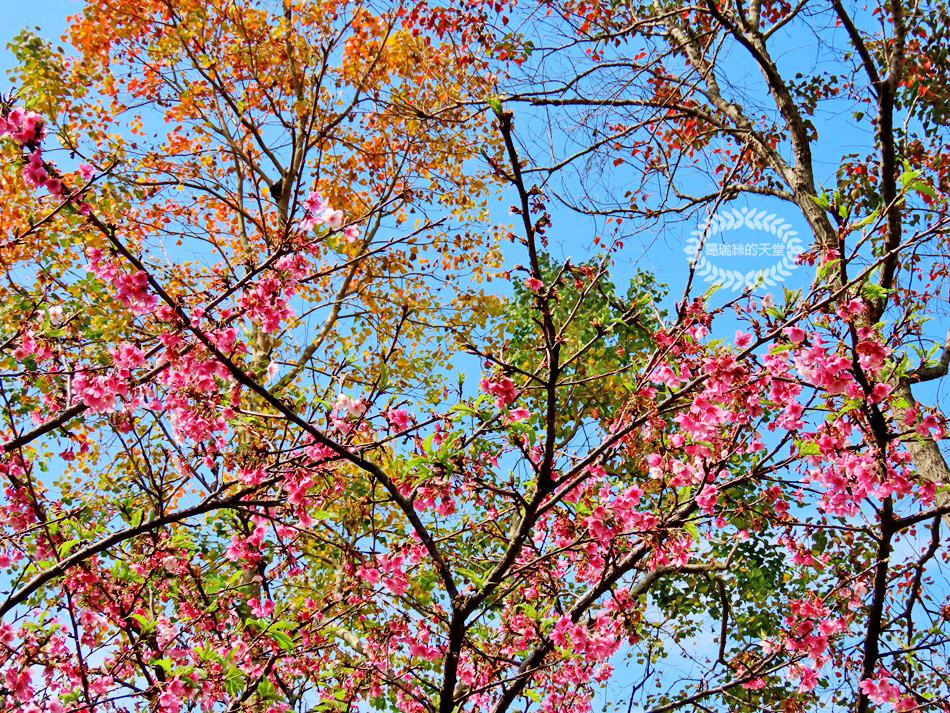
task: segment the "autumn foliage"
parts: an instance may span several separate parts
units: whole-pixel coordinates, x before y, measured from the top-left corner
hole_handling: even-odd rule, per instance
[[[24,31],[14,43],[17,91],[0,105],[0,402],[3,448],[0,458],[0,708],[13,712],[523,711],[947,710],[949,470],[941,447],[946,421],[929,403],[950,362],[942,337],[948,274],[947,26],[945,5],[752,2],[332,3],[313,0],[99,0],[70,20],[66,51]],[[719,216],[744,200],[767,200],[757,228],[793,213],[802,223],[799,290],[781,285],[791,267],[744,273],[699,261]],[[664,256],[656,235],[675,241],[701,224],[694,258]],[[619,269],[645,255],[665,265],[660,274]],[[809,69],[798,69],[803,35],[811,37]]]

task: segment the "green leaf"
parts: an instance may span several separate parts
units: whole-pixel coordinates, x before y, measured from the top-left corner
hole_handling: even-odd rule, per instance
[[[905,159],[902,163],[905,170],[901,175],[899,179],[901,185],[906,187],[915,178],[919,175],[918,171],[913,170],[908,162]]]
[[[292,637],[282,632],[273,630],[268,632],[269,636],[274,639],[281,648],[287,651],[291,651],[294,647],[294,641]]]
[[[480,588],[482,586],[484,579],[484,575],[467,568],[458,567],[457,571],[469,579],[474,584],[476,588]]]
[[[821,208],[824,210],[828,210],[830,207],[830,201],[827,195],[823,191],[822,194],[818,196],[811,196],[812,200]]]
[[[240,694],[243,688],[243,676],[240,670],[236,667],[231,667],[229,670],[225,679],[225,686],[229,694],[234,697]]]
[[[906,186],[907,190],[914,191],[918,193],[924,194],[932,198],[936,198],[937,195],[933,187],[922,181],[917,180]]]
[[[257,688],[257,692],[259,696],[267,700],[274,700],[279,698],[279,694],[273,683],[267,678],[263,678],[258,684]]]
[[[140,626],[143,634],[146,634],[152,631],[157,624],[140,614],[133,613],[129,616],[136,621]]]
[[[61,558],[65,557],[74,546],[78,544],[83,541],[80,539],[72,539],[62,544],[59,551]]]
[[[722,287],[722,283],[716,282],[703,294],[702,299],[704,302],[708,302]]]
[[[819,267],[816,273],[817,279],[820,281],[824,281],[828,275],[832,270],[837,269],[840,260],[830,260]]]
[[[449,434],[442,442],[439,447],[438,456],[441,459],[451,454],[455,447],[456,443],[462,439],[463,433],[456,431]]]
[[[867,216],[858,222],[853,224],[852,229],[857,230],[862,228],[876,221],[879,215],[879,209],[876,209]]]
[[[701,542],[696,524],[692,522],[688,522],[683,525],[683,530],[690,534],[694,541],[698,543]]]
[[[199,646],[194,649],[199,655],[199,661],[203,663],[211,660],[220,661],[223,659],[211,647]]]
[[[877,284],[868,282],[862,285],[861,288],[861,293],[873,299],[880,299],[886,296],[891,291]]]
[[[449,413],[461,413],[473,415],[477,415],[478,412],[473,408],[467,404],[463,403],[453,405],[449,410]]]

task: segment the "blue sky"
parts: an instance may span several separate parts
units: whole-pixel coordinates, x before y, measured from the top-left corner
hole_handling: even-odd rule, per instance
[[[78,12],[82,5],[78,0],[0,0],[0,67],[3,71],[0,85],[7,92],[10,82],[7,72],[15,61],[7,46],[13,37],[26,27],[40,27],[39,35],[58,44],[65,27],[67,17]]]

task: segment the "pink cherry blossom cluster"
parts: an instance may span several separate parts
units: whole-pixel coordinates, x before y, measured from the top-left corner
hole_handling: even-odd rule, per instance
[[[644,491],[636,484],[628,486],[622,493],[613,496],[611,487],[602,475],[596,475],[588,482],[592,484],[602,478],[603,485],[594,497],[589,491],[590,484],[575,501],[582,497],[590,502],[591,513],[583,519],[583,523],[587,528],[591,536],[604,548],[608,547],[612,539],[620,534],[641,531],[655,525],[656,519],[650,512],[638,512],[637,508]],[[555,528],[560,531],[558,538],[559,547],[570,543],[570,536],[561,524]],[[603,473],[603,467],[597,463],[589,467],[591,474]]]
[[[397,433],[402,433],[409,429],[412,422],[412,417],[405,409],[388,409],[384,415],[391,429]]]
[[[128,342],[123,342],[115,348],[109,351],[113,359],[113,365],[117,369],[118,375],[124,378],[130,378],[133,369],[146,365],[146,360],[144,352],[136,346]]]
[[[261,516],[254,516],[253,520],[255,527],[251,534],[245,537],[237,534],[233,534],[229,545],[226,550],[226,557],[230,560],[243,560],[252,564],[260,561],[262,555],[260,551],[268,531],[268,521]]]
[[[37,143],[45,138],[46,132],[43,118],[38,114],[32,111],[28,111],[21,107],[13,107],[4,116],[0,116],[0,138],[7,137],[24,146]]]
[[[483,391],[495,397],[495,407],[500,410],[511,405],[514,401],[517,395],[514,383],[509,377],[500,377],[494,380],[486,379],[480,381],[479,388]]]
[[[296,294],[296,288],[298,281],[308,274],[309,265],[305,256],[298,254],[281,257],[275,265],[276,274],[272,274],[262,278],[255,283],[252,288],[244,293],[239,300],[239,305],[248,318],[259,325],[268,333],[274,333],[280,330],[284,322],[294,317],[295,313],[289,304],[289,298]]]
[[[173,351],[168,351],[168,360],[171,366],[160,375],[159,383],[167,389],[163,404],[154,404],[169,410],[175,436],[181,442],[191,441],[200,442],[216,441],[218,448],[225,448],[223,435],[227,429],[227,412],[220,407],[222,402],[222,384],[234,384],[225,365],[203,350],[195,350],[181,356]],[[233,334],[228,329],[226,340]]]
[[[421,628],[417,630],[410,632],[402,639],[402,643],[407,647],[409,656],[427,661],[437,661],[444,653],[444,647],[430,645],[431,637],[431,633],[428,628]]]
[[[890,673],[883,669],[878,672],[877,680],[867,679],[862,680],[859,685],[861,691],[867,695],[873,703],[882,704],[888,703],[899,713],[920,709],[917,702],[912,696],[903,695],[900,687],[891,681]]]
[[[541,637],[540,623],[518,610],[512,612],[508,612],[502,623],[506,638],[505,644],[500,651],[505,655],[515,656],[531,647]]]
[[[179,713],[185,702],[182,698],[189,689],[181,679],[176,677],[164,684],[162,692],[158,700],[161,711],[161,713]]]
[[[331,228],[338,228],[342,225],[344,217],[342,211],[332,209],[326,201],[316,192],[311,192],[304,202],[304,206],[306,214],[304,219],[300,223],[301,230],[309,230],[321,225],[326,225]]]
[[[658,543],[652,552],[647,566],[654,571],[659,568],[668,566],[681,567],[689,563],[692,557],[696,543],[692,536],[684,532],[671,535]]]
[[[767,430],[774,431],[779,429],[788,430],[797,430],[805,427],[801,418],[805,410],[798,399],[802,392],[803,387],[793,375],[791,362],[788,352],[768,353],[762,359],[766,372],[772,376],[769,380],[768,400],[782,409],[775,418],[767,424]]]
[[[863,391],[851,372],[851,361],[847,356],[830,352],[820,335],[816,334],[812,336],[812,346],[799,348],[795,352],[794,365],[804,380],[829,395],[843,394],[849,398],[856,399],[863,397]]]
[[[276,608],[275,602],[269,599],[260,600],[256,597],[248,599],[248,605],[255,616],[266,618],[273,616]]]
[[[4,488],[4,494],[7,501],[0,511],[0,524],[14,531],[21,531],[33,526],[37,521],[37,508],[32,499],[29,489],[23,486],[15,487],[12,483],[21,482],[26,473],[32,466],[31,462],[22,458],[17,454],[5,457],[0,463],[0,476],[4,476],[4,482],[9,483]]]
[[[540,709],[546,713],[556,713],[567,710],[586,713],[591,710],[590,698],[585,689],[592,682],[605,682],[610,676],[613,668],[605,661],[618,650],[622,642],[620,634],[622,628],[616,619],[613,611],[600,611],[588,626],[573,622],[570,616],[562,614],[548,636],[554,644],[562,649],[565,656],[557,665],[546,673],[544,684],[547,693]]]
[[[606,612],[600,612],[589,627],[572,621],[571,617],[565,614],[559,618],[550,634],[551,641],[557,646],[569,649],[573,655],[580,656],[589,662],[605,660],[619,648],[621,642],[618,636],[620,628],[617,622]]]
[[[377,554],[371,560],[367,560],[358,570],[358,576],[366,582],[372,585],[381,582],[389,591],[398,596],[404,594],[409,586],[409,579],[404,568],[406,564],[414,565],[419,563],[424,555],[424,549],[420,546],[414,546],[402,550],[391,555]]]
[[[118,399],[128,397],[130,390],[128,380],[116,373],[97,375],[87,372],[83,372],[76,375],[72,381],[72,388],[74,395],[94,413],[108,413],[118,411]]]
[[[364,400],[351,398],[340,392],[333,408],[332,412],[334,416],[341,417],[361,418],[367,411],[368,405]]]
[[[63,186],[62,181],[58,178],[51,176],[48,171],[42,155],[42,150],[38,145],[31,153],[23,170],[23,175],[29,184],[37,188],[44,187],[54,196],[60,196],[63,192]]]
[[[13,352],[13,357],[20,362],[32,356],[38,363],[42,363],[51,357],[52,351],[49,345],[43,340],[38,339],[36,334],[31,330],[27,330],[22,334],[16,347]]]
[[[908,496],[914,491],[914,478],[909,470],[909,454],[899,446],[891,446],[889,461],[884,478],[873,453],[856,451],[850,447],[853,428],[850,422],[843,419],[824,424],[814,433],[808,436],[806,440],[817,445],[821,455],[808,457],[805,462],[811,466],[805,473],[807,481],[821,484],[824,488],[820,504],[828,513],[851,516],[857,513],[863,499],[870,497],[882,498],[889,495]]]
[[[239,302],[240,306],[251,321],[261,325],[265,332],[272,333],[278,332],[284,322],[294,317],[295,313],[289,305],[287,296],[293,294],[293,290],[286,290],[284,282],[278,276],[270,276],[257,281],[251,290],[242,295]]]
[[[789,635],[785,643],[786,650],[794,654],[803,653],[818,666],[823,662],[829,643],[829,637],[842,632],[847,628],[844,619],[831,617],[829,607],[815,596],[807,599],[793,600],[788,601],[789,615],[784,618],[784,625]]]
[[[57,196],[61,195],[63,191],[62,181],[50,175],[47,169],[43,158],[42,149],[39,144],[45,136],[44,122],[40,116],[33,112],[17,107],[9,111],[6,117],[0,117],[0,137],[9,137],[31,151],[24,166],[22,174],[25,180],[31,185],[37,188],[46,187],[52,195]]]
[[[343,225],[344,215],[341,210],[335,210],[316,192],[311,192],[304,202],[305,216],[300,223],[300,228],[306,232],[324,224],[331,229],[338,229]],[[344,241],[350,243],[357,241],[360,233],[358,227],[354,225],[347,225],[343,231]]]
[[[141,270],[131,274],[123,273],[113,262],[103,259],[102,252],[99,248],[89,247],[86,251],[86,255],[89,261],[85,267],[86,271],[91,272],[101,279],[112,284],[116,291],[114,296],[135,315],[141,315],[153,312],[158,302],[158,297],[150,291],[149,286],[148,275]]]
[[[137,347],[129,343],[123,343],[110,352],[113,358],[114,370],[107,374],[96,374],[89,372],[80,372],[73,379],[71,384],[74,395],[92,411],[96,413],[108,413],[118,411],[118,398],[128,399],[131,392],[129,381],[132,375],[132,370],[145,364],[145,354]],[[134,403],[129,406],[135,408],[138,403]]]
[[[360,422],[370,405],[365,400],[353,398],[340,393],[330,412],[330,420],[334,427],[342,434],[349,434],[354,432],[357,428],[366,429],[369,425]]]
[[[413,504],[415,510],[421,513],[432,509],[441,516],[447,516],[458,512],[456,497],[460,494],[459,488],[447,477],[434,476],[426,479],[423,483],[417,484],[410,480],[405,483],[403,489],[406,495],[412,493],[414,497]]]
[[[293,507],[297,520],[296,527],[303,528],[309,527],[313,522],[311,517],[308,513],[308,505],[316,504],[308,502],[307,493],[315,484],[313,473],[324,466],[317,466],[313,468],[300,468],[291,470],[281,481],[281,486],[287,496],[287,504]]]
[[[24,703],[31,701],[34,692],[32,686],[32,679],[30,671],[26,668],[22,669],[18,671],[12,667],[7,669],[4,675],[4,683],[7,690],[12,693],[15,700]]]

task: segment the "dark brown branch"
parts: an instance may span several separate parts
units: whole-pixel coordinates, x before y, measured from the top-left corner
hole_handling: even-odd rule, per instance
[[[864,644],[861,680],[874,679],[879,657],[880,638],[883,632],[882,624],[888,588],[889,559],[891,551],[891,538],[895,535],[892,498],[884,498],[880,513],[880,532],[878,548],[875,557],[872,602],[868,612],[868,620]],[[870,701],[866,693],[860,690],[855,709],[856,713],[868,713]]]

